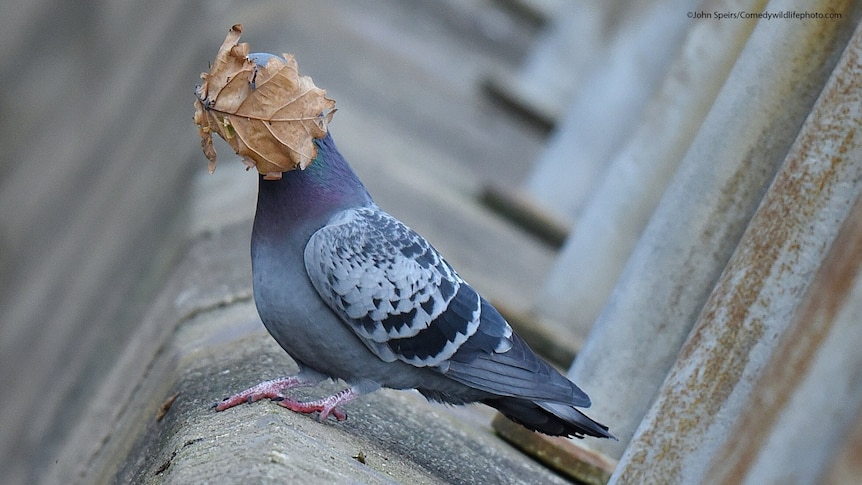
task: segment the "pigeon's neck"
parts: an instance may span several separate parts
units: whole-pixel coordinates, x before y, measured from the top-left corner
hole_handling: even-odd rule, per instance
[[[255,217],[254,232],[256,236],[276,237],[281,240],[284,236],[306,237],[325,224],[334,213],[347,208],[366,206],[373,203],[364,186],[337,149],[329,133],[324,139],[315,140],[318,150],[317,158],[304,170],[296,170],[285,172],[280,180],[265,180],[260,176],[257,209]]]

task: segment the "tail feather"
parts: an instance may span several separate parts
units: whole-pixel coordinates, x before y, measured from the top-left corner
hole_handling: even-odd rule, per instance
[[[608,432],[608,427],[593,420],[573,407],[558,403],[545,402],[507,397],[486,399],[484,403],[499,410],[503,415],[515,422],[529,429],[553,436],[573,436],[579,438],[586,436],[615,439],[613,435]]]
[[[505,352],[474,353],[463,356],[456,355],[448,364],[447,377],[473,388],[497,395],[546,402],[564,402],[581,407],[590,407],[591,401],[587,394],[535,354],[518,334],[511,334],[512,347]]]

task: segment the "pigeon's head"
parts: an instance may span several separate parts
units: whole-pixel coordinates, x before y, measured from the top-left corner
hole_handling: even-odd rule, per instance
[[[286,63],[285,59],[276,55],[268,53],[252,53],[247,56],[250,61],[254,62],[255,66],[254,73],[250,81],[252,90],[256,89],[256,81],[259,71],[266,69],[269,61],[273,59],[277,61],[276,65],[281,66]]]
[[[267,53],[252,53],[247,56],[249,60],[253,62],[259,67],[265,67],[268,61],[273,58],[278,60],[282,62],[282,63],[286,63],[285,59],[279,56],[273,54]]]

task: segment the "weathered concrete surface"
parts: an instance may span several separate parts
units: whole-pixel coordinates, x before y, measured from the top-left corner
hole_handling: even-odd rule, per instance
[[[34,483],[55,458],[57,452],[118,355],[182,247],[188,192],[184,190],[197,153],[187,103],[196,74],[177,67],[191,64],[203,49],[202,18],[193,16],[200,2],[62,2],[9,0],[0,4],[0,74],[9,81],[0,92],[0,260],[0,465],[3,483]]]
[[[593,414],[600,420],[616,423],[615,434],[620,442],[596,441],[593,448],[614,458],[620,458],[657,395],[684,342],[744,232],[761,199],[802,126],[859,20],[859,3],[843,2],[843,18],[835,21],[801,23],[759,22],[746,44],[626,264],[607,305],[603,308],[568,375],[575,381],[627,382],[626,387],[600,386],[585,389],[594,400]],[[655,443],[644,440],[646,450]]]
[[[589,485],[605,485],[609,480],[616,466],[616,461],[594,452],[583,446],[584,440],[580,440],[561,437],[554,437],[532,432],[508,419],[498,413],[491,424],[499,435],[529,455],[535,457],[547,466],[576,481]]]
[[[803,383],[803,377],[813,372],[813,365],[803,360],[796,364],[781,351],[781,337],[788,338],[796,324],[812,331],[822,310],[805,310],[805,295],[817,288],[816,274],[836,265],[828,251],[840,246],[838,236],[851,229],[861,210],[854,214],[853,207],[862,190],[862,142],[856,134],[862,127],[862,71],[858,62],[862,49],[862,30],[858,29],[850,39],[841,42],[843,52],[829,77],[716,284],[621,460],[612,483],[647,483],[658,480],[680,483],[773,483],[784,481],[776,477],[761,480],[730,474],[721,479],[707,475],[711,462],[720,462],[719,470],[732,470],[732,461],[747,462],[760,452],[771,459],[790,448],[777,443],[797,443],[810,464],[824,461],[836,432],[823,423],[801,432],[811,421],[811,409],[834,424],[840,422],[837,413],[830,413],[827,403],[840,403],[839,407],[852,410],[858,401],[850,396],[855,386],[831,373],[835,380],[815,379],[817,387],[798,392],[805,411],[791,413],[792,424],[769,426],[765,423],[790,411],[775,407],[750,416],[759,396],[767,402]],[[821,286],[816,300],[839,299],[845,292],[837,282],[852,279],[848,275]],[[764,380],[763,372],[771,362],[794,377],[782,384],[775,377]],[[851,271],[861,253],[846,250],[837,266]],[[817,337],[800,336],[794,339],[807,352],[815,353]],[[796,483],[814,483],[816,476],[790,471]],[[801,465],[802,458],[785,455],[787,471]],[[795,436],[771,435],[779,428],[799,432]],[[829,388],[849,388],[846,400]],[[746,415],[751,420],[747,426],[737,426]],[[782,470],[774,459],[770,472]],[[848,351],[832,351],[836,360]],[[813,395],[824,396],[820,406]],[[846,367],[856,368],[849,360]]]
[[[489,297],[523,309],[551,264],[552,252],[478,208],[472,197],[485,179],[513,187],[530,168],[524,162],[543,142],[541,135],[504,116],[479,95],[479,81],[486,72],[513,63],[528,49],[531,32],[484,1],[415,2],[354,0],[227,2],[58,2],[13,0],[0,4],[0,73],[10,81],[0,93],[0,130],[4,155],[0,168],[0,432],[0,466],[4,483],[69,482],[108,458],[92,450],[104,439],[111,444],[98,449],[116,458],[150,421],[134,422],[140,407],[157,406],[169,388],[142,390],[147,375],[168,351],[175,325],[201,309],[247,295],[220,278],[196,295],[173,279],[170,292],[164,285],[188,239],[220,226],[198,218],[203,208],[248,225],[253,210],[254,176],[242,172],[235,160],[223,155],[217,174],[207,180],[218,195],[204,200],[191,195],[195,171],[204,177],[205,166],[191,119],[193,88],[232,23],[242,22],[254,49],[295,52],[302,69],[337,100],[339,109],[332,127],[342,150],[368,184],[378,202],[430,238],[461,272]],[[233,243],[239,250],[235,263],[221,253],[182,267],[202,278],[248,271],[248,232],[238,231]],[[179,375],[170,374],[161,385],[170,386]],[[126,397],[137,384],[136,399]],[[182,410],[184,393],[175,404]]]
[[[225,396],[263,380],[295,372],[295,366],[264,329],[257,316],[250,294],[247,254],[248,224],[242,221],[215,233],[206,233],[194,242],[112,373],[93,400],[94,405],[75,431],[81,445],[66,448],[49,480],[86,483],[204,483],[218,480],[227,483],[274,481],[292,483],[562,483],[567,481],[516,451],[489,431],[490,413],[468,408],[454,414],[446,407],[428,403],[416,393],[383,390],[346,405],[348,420],[319,423],[315,418],[290,412],[267,400],[217,413],[210,406]],[[291,395],[306,399],[340,390],[339,383],[325,383],[317,388],[300,390]],[[165,400],[177,396],[160,421],[156,421]]]

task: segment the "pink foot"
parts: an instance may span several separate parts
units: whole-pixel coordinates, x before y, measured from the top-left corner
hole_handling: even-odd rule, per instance
[[[286,377],[263,382],[237,394],[233,395],[214,405],[215,411],[222,411],[240,404],[254,402],[264,398],[278,400],[285,399],[285,396],[281,393],[285,390],[297,387],[307,386],[314,383],[295,376]]]
[[[308,414],[316,411],[320,413],[318,419],[322,423],[330,414],[340,421],[346,420],[347,416],[343,411],[337,408],[338,405],[349,402],[360,395],[351,388],[347,388],[333,395],[316,401],[306,402],[299,402],[289,399],[284,399],[278,402],[279,405],[293,411]]]

